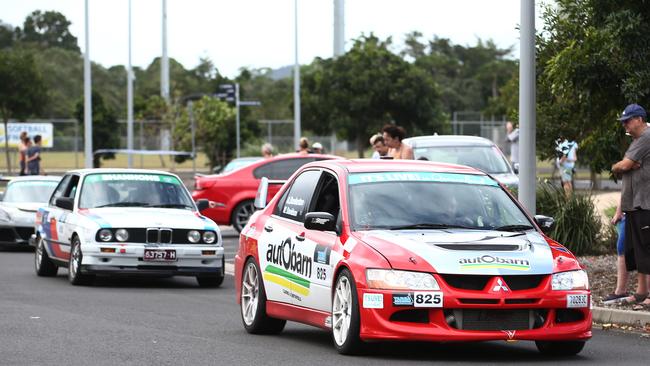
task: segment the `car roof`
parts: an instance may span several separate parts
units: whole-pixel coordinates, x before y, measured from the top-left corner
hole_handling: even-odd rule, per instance
[[[482,137],[462,135],[431,135],[427,136],[421,136],[404,139],[404,142],[413,147],[449,146],[475,146],[479,145],[484,146],[492,146],[495,144],[490,140]]]
[[[52,181],[57,182],[61,180],[62,176],[53,176],[47,175],[49,176],[35,175],[30,175],[26,176],[12,177],[9,183],[24,181]]]
[[[431,172],[486,175],[484,172],[471,167],[453,164],[414,160],[394,160],[372,159],[344,159],[340,160],[328,160],[310,163],[304,167],[315,166],[328,167],[336,170],[337,168],[345,170],[349,173],[382,172]]]
[[[130,173],[131,174],[161,174],[166,175],[177,176],[174,174],[169,172],[157,170],[141,169],[117,168],[93,168],[89,169],[80,169],[68,171],[67,173],[75,173],[83,175],[100,173],[119,174],[119,173],[124,174]]]

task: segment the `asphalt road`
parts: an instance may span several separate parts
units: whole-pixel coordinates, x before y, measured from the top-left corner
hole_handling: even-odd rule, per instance
[[[2,251],[0,255],[0,365],[271,365],[314,365],[337,364],[341,365],[450,364],[518,364],[522,363],[567,364],[639,365],[648,363],[650,340],[637,334],[597,331],[578,358],[548,359],[540,356],[531,342],[508,343],[498,342],[464,344],[392,343],[374,344],[364,356],[348,357],[338,355],[332,346],[329,334],[316,328],[290,323],[280,336],[252,336],[243,330],[235,298],[232,277],[228,276],[220,289],[203,289],[198,287],[194,278],[140,279],[129,278],[99,279],[93,287],[75,287],[67,284],[67,270],[61,270],[57,278],[39,278],[34,273],[32,252]],[[237,244],[235,233],[227,229],[224,234],[227,259],[231,262]]]

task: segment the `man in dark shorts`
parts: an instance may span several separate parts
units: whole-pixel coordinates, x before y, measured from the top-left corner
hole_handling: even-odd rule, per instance
[[[43,174],[40,167],[41,157],[41,135],[34,135],[34,144],[28,148],[27,153],[27,175],[36,175]]]
[[[633,140],[626,152],[624,158],[612,166],[612,172],[622,175],[621,209],[626,215],[625,233],[626,237],[625,244],[627,270],[637,270],[637,276],[638,280],[637,293],[630,297],[628,302],[636,302],[642,307],[650,308],[650,298],[648,298],[648,289],[647,276],[650,272],[650,130],[646,123],[647,115],[645,109],[637,104],[631,104],[626,107],[619,120],[628,134],[632,136]]]

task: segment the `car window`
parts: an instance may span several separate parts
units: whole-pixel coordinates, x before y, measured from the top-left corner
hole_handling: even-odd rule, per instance
[[[293,182],[282,198],[282,205],[279,204],[276,208],[276,214],[283,217],[301,222],[303,222],[305,214],[308,211],[312,196],[320,178],[321,172],[314,170],[309,170],[301,173]]]
[[[337,220],[340,209],[340,203],[338,185],[337,179],[331,174],[327,172],[323,172],[318,187],[318,191],[311,202],[313,202],[311,207],[310,212],[327,212],[333,215],[335,220]]]
[[[457,164],[469,166],[493,174],[511,173],[506,161],[502,155],[495,146],[433,146],[431,147],[418,147],[414,149],[414,157],[417,159],[425,158],[430,161]]]
[[[316,160],[313,158],[293,158],[291,159],[286,159],[269,162],[255,169],[253,174],[256,179],[260,179],[263,177],[273,180],[286,180],[303,165]]]
[[[50,199],[49,204],[53,206],[55,205],[55,202],[57,198],[64,196],[65,193],[70,182],[72,176],[70,175],[65,175],[59,183],[57,187],[54,191]]]
[[[79,176],[75,175],[73,175],[70,181],[69,187],[68,188],[65,193],[65,197],[72,198],[74,199],[77,189],[79,180]]]

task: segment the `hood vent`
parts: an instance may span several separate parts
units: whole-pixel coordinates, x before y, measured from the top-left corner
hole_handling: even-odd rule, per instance
[[[474,243],[472,244],[433,244],[439,247],[445,249],[451,250],[474,251],[520,251],[523,249],[521,245],[509,244],[482,244]]]

